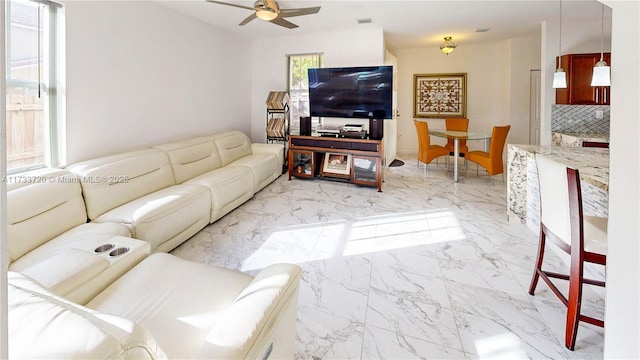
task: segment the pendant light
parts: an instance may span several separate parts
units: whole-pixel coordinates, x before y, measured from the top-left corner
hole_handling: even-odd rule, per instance
[[[604,6],[602,3],[601,26],[601,47],[600,60],[595,65],[593,69],[593,75],[591,83],[591,86],[610,86],[610,68],[607,63],[603,59],[603,48],[604,26]]]
[[[559,52],[557,68],[555,72],[552,87],[555,88],[566,88],[567,86],[566,78],[566,74],[565,70],[561,66],[561,49],[562,27],[562,0],[560,0],[560,6],[559,37]]]

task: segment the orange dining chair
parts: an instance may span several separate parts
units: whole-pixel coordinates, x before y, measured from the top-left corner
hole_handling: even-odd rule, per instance
[[[414,120],[415,127],[417,132],[419,148],[418,151],[418,166],[420,162],[425,163],[425,170],[427,165],[434,159],[441,156],[445,156],[449,154],[449,152],[445,147],[438,145],[431,145],[428,127],[428,123],[424,121],[420,121]]]
[[[445,118],[445,127],[447,131],[462,131],[467,132],[468,128],[469,120],[466,118]],[[468,147],[466,144],[466,140],[461,139],[459,142],[459,152],[462,157],[468,152]],[[450,155],[454,155],[454,139],[447,139],[447,144],[445,144],[445,148],[449,149]]]
[[[503,174],[503,181],[504,179],[503,154],[505,144],[508,133],[510,129],[510,125],[493,127],[492,136],[490,141],[489,152],[483,151],[470,151],[465,154],[465,170],[467,165],[466,160],[471,161],[484,168],[485,168],[489,175]]]
[[[607,242],[607,218],[583,216],[579,171],[546,157],[536,154],[536,161],[538,172],[541,212],[539,246],[535,267],[528,294],[534,295],[539,278],[543,279],[556,296],[560,299],[567,308],[565,331],[565,347],[574,351],[579,322],[583,321],[604,328],[604,321],[581,314],[583,284],[606,286],[604,281],[585,279],[583,271],[585,262],[606,266]],[[547,239],[551,245],[555,245],[571,256],[569,274],[563,274],[542,270],[545,247]],[[568,298],[567,298],[549,278],[569,280]]]

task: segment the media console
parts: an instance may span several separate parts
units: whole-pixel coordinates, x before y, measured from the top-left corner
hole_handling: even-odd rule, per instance
[[[382,192],[383,171],[383,158],[384,154],[382,140],[311,136],[302,136],[290,135],[288,146],[288,163],[289,181],[293,175],[300,178],[323,179],[321,178],[347,182],[360,185],[377,187],[379,192]]]

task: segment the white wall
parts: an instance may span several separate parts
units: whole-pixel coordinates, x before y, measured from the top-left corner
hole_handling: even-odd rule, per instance
[[[529,144],[530,114],[530,74],[531,70],[540,70],[540,47],[541,41],[540,37],[533,37],[531,38],[519,38],[509,40],[510,57],[509,92],[509,120],[512,127],[510,130],[508,142],[518,144]]]
[[[8,258],[7,235],[7,221],[6,182],[2,181],[0,184],[0,359],[4,359],[8,358],[8,322],[3,319],[8,319],[8,314],[7,271],[9,263]],[[0,176],[4,179],[6,175],[6,165],[7,161],[6,146],[6,101],[0,101]],[[5,54],[5,6],[0,6],[0,19],[2,19],[0,30],[0,53]],[[0,79],[6,79],[6,75],[5,56],[0,56]],[[4,85],[0,87],[0,99],[6,99],[6,91]]]
[[[640,106],[638,105],[640,76],[639,66],[640,62],[640,4],[636,1],[608,1],[602,1],[613,9],[612,54],[616,59],[611,68],[612,86],[611,103],[609,201],[607,280],[607,292],[605,316],[605,338],[604,357],[610,359],[640,359],[640,255],[640,212],[639,208],[640,200],[639,186],[640,182]]]
[[[250,43],[246,40],[226,34],[208,25],[149,1],[65,1],[67,28],[67,163],[203,134],[233,128],[249,133],[251,127],[249,109],[251,82]]]
[[[539,38],[525,38],[480,45],[468,45],[460,44],[452,54],[445,55],[436,47],[398,50],[395,55],[398,59],[398,107],[400,115],[398,123],[398,153],[416,153],[418,148],[416,131],[413,122],[413,74],[446,73],[467,73],[467,116],[470,120],[468,130],[491,132],[493,125],[513,124],[507,142],[512,142],[512,137],[521,142],[528,143],[528,137],[523,136],[521,131],[528,131],[529,70],[539,68]],[[444,121],[440,119],[427,119],[431,129],[444,129]],[[471,141],[467,143],[471,149],[479,150],[484,148],[484,141]],[[445,140],[432,139],[434,143],[444,144]],[[524,119],[513,119],[512,116],[520,116],[521,113]],[[523,83],[517,82],[521,77],[527,80]],[[519,126],[525,128],[520,131]]]
[[[251,67],[252,71],[251,110],[251,117],[252,121],[251,134],[252,141],[259,142],[266,142],[266,107],[265,102],[269,91],[285,91],[287,87],[287,55],[292,54],[317,53],[324,53],[324,67],[364,66],[373,65],[384,65],[384,37],[381,29],[373,28],[368,28],[363,30],[336,32],[329,32],[321,34],[288,36],[268,39],[255,40],[252,45],[252,56]]]

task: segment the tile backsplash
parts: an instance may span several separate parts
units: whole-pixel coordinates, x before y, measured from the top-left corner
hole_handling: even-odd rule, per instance
[[[610,127],[610,110],[608,105],[552,105],[551,122],[551,130],[554,132],[566,132],[592,134],[608,134]],[[603,119],[597,119],[596,117],[596,111],[603,111]]]

